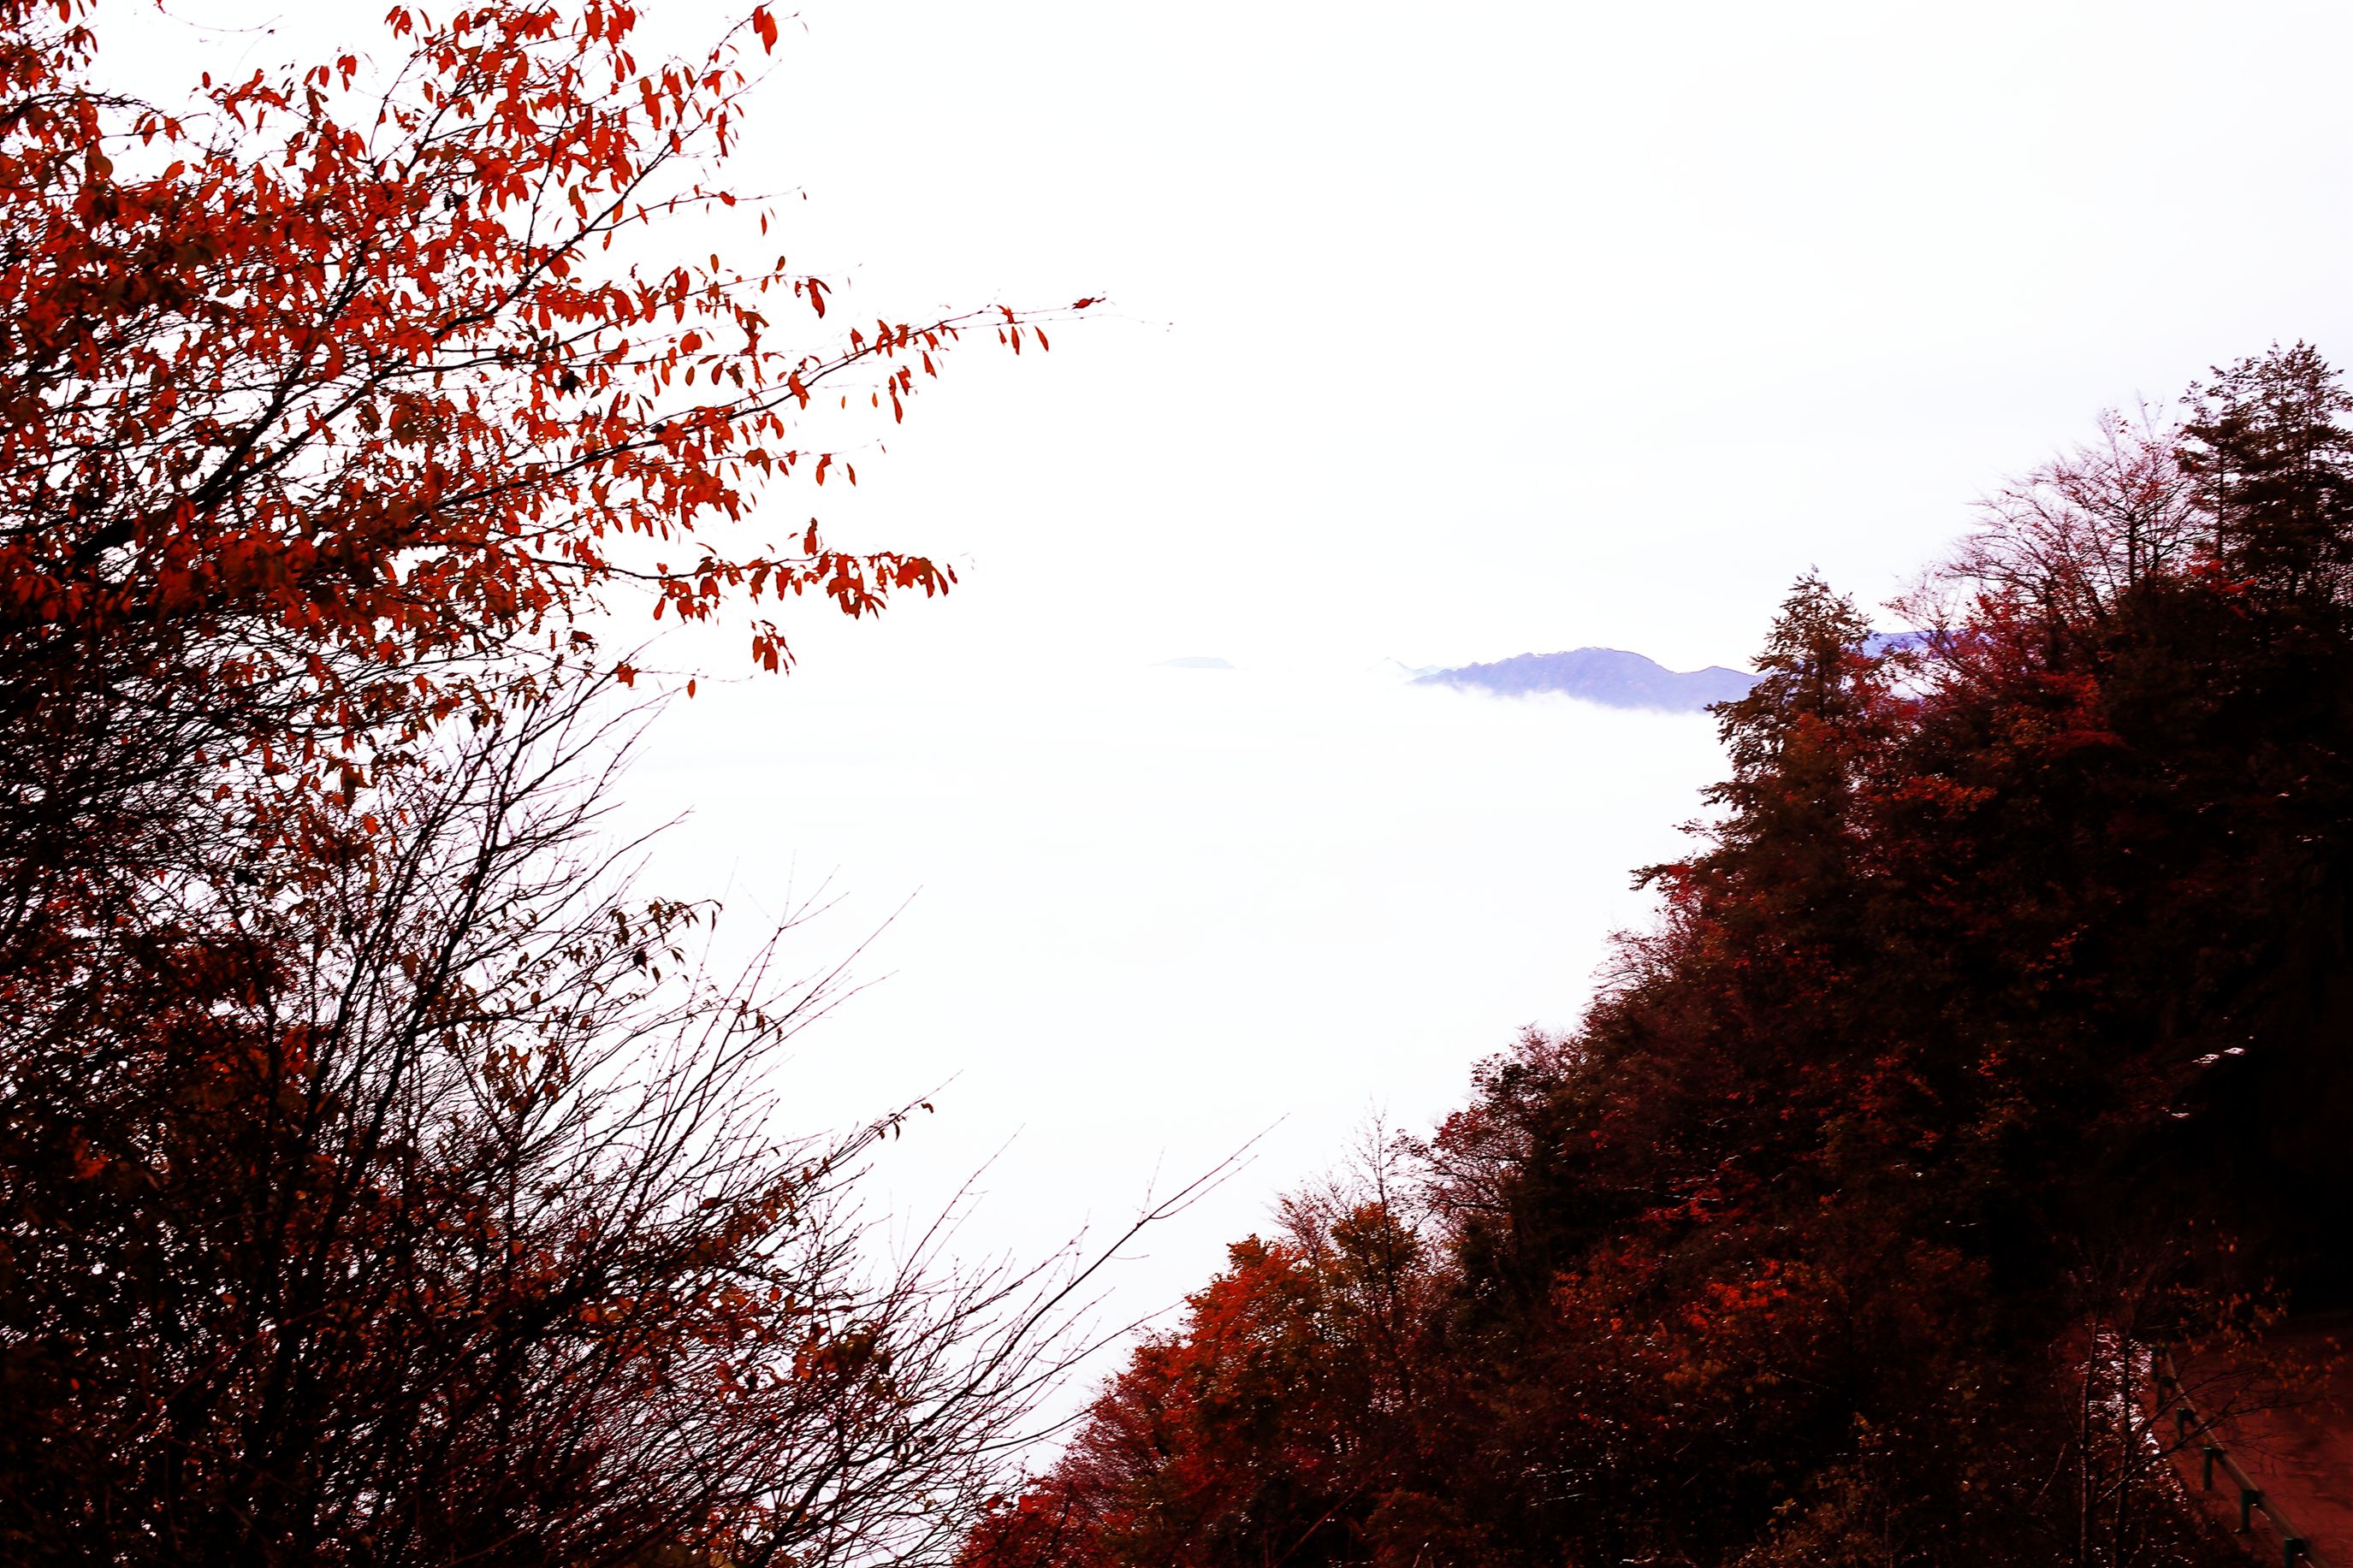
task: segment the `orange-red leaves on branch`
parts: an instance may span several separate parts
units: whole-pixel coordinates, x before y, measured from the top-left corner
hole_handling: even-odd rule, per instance
[[[786,343],[759,308],[763,292],[787,287],[822,321],[831,287],[823,279],[705,260],[629,265],[613,242],[668,212],[733,205],[716,180],[739,123],[747,77],[724,46],[702,66],[638,61],[629,7],[553,0],[430,16],[395,7],[385,24],[411,53],[379,82],[364,81],[356,52],[311,68],[203,84],[186,112],[122,106],[90,80],[96,44],[73,10],[0,0],[0,61],[23,108],[0,125],[0,217],[12,239],[0,275],[0,637],[89,637],[132,626],[222,652],[214,677],[234,688],[296,677],[352,725],[446,709],[453,665],[555,632],[610,585],[656,580],[668,613],[707,618],[755,564],[764,590],[821,588],[845,614],[871,614],[895,587],[942,591],[952,575],[915,557],[865,558],[847,592],[835,556],[777,552],[742,531],[796,459],[773,456],[820,384],[864,378],[895,419],[963,319],[879,323],[823,342]],[[725,529],[710,569],[681,585],[642,560],[649,544]],[[764,6],[748,20],[764,50],[775,48],[778,24]],[[773,627],[754,644],[762,664],[783,662]]]

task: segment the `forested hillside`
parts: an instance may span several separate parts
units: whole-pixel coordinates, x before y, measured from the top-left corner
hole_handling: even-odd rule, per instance
[[[1715,710],[1730,766],[1690,857],[1638,873],[1662,897],[1656,924],[1617,947],[1600,998],[1573,1033],[1526,1037],[1480,1071],[1468,1100],[1427,1142],[1391,1148],[1240,1244],[1174,1330],[1140,1345],[1059,1459],[969,1539],[969,1568],[1148,1565],[2191,1563],[2221,1550],[2182,1508],[2138,1394],[2153,1341],[2233,1348],[2280,1312],[2327,1309],[2353,1296],[2353,1089],[2348,920],[2353,863],[2353,404],[2318,354],[2300,345],[2249,360],[2189,390],[2178,426],[2110,423],[2096,440],[1997,494],[1977,530],[1902,607],[1928,635],[1892,644],[1828,584],[1801,580],[1782,606],[1749,693]]]

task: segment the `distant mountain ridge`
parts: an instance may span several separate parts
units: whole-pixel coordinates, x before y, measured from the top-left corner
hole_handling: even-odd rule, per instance
[[[1547,654],[1524,654],[1498,661],[1429,671],[1417,676],[1416,682],[1476,689],[1508,695],[1556,692],[1606,706],[1673,712],[1697,712],[1715,703],[1744,697],[1759,678],[1719,666],[1686,672],[1672,671],[1642,655],[1615,648],[1586,647]]]

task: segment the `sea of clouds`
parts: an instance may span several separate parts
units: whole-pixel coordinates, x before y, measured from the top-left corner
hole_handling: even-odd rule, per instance
[[[797,908],[820,910],[786,942],[787,963],[812,972],[845,958],[868,986],[807,1031],[786,1079],[796,1121],[837,1126],[922,1095],[936,1106],[878,1162],[868,1200],[899,1246],[978,1171],[955,1249],[967,1256],[1041,1256],[1082,1227],[1115,1232],[1141,1207],[1251,1143],[1250,1163],[1110,1271],[1103,1321],[1137,1319],[1176,1302],[1221,1262],[1223,1243],[1265,1226],[1275,1197],[1339,1162],[1369,1118],[1418,1131],[1462,1098],[1473,1062],[1507,1046],[1521,1026],[1574,1024],[1613,931],[1649,918],[1629,870],[1676,854],[1722,760],[1710,719],[1410,685],[1394,663],[1217,668],[1139,665],[930,668],[828,661],[785,679],[705,687],[661,717],[625,790],[631,822],[679,817],[653,854],[649,886],[726,899],[724,954]]]

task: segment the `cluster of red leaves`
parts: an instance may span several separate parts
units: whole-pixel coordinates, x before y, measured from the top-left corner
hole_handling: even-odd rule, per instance
[[[942,592],[953,574],[919,554],[835,551],[811,523],[770,544],[712,538],[713,524],[744,521],[765,481],[794,472],[856,477],[839,453],[801,449],[792,426],[823,384],[860,371],[861,395],[894,417],[959,330],[986,319],[1014,346],[1042,331],[1010,310],[917,323],[879,321],[811,351],[778,310],[827,315],[828,284],[775,267],[621,264],[627,232],[737,200],[704,179],[739,138],[744,34],[773,48],[776,24],[761,9],[702,62],[639,62],[629,47],[638,15],[625,4],[484,5],[437,22],[401,7],[388,20],[411,53],[389,86],[371,81],[352,54],[298,74],[213,81],[179,109],[127,101],[94,85],[87,0],[0,6],[0,637],[89,640],[153,626],[217,646],[207,675],[232,689],[290,678],[306,682],[315,724],[351,734],[394,713],[446,712],[457,694],[429,669],[537,637],[556,642],[597,586],[623,577],[651,585],[659,613],[702,619],[733,593],[758,601],[817,593],[850,616],[871,614],[895,591]],[[754,658],[774,669],[789,657],[780,627],[763,618],[751,630]]]
[[[1098,1401],[1059,1466],[1033,1490],[999,1501],[965,1546],[967,1568],[1105,1568],[1119,1563],[1203,1564],[1263,1555],[1285,1562],[1324,1563],[1349,1560],[1364,1511],[1381,1498],[1375,1483],[1402,1474],[1404,1456],[1380,1450],[1377,1437],[1410,1398],[1409,1326],[1416,1315],[1414,1242],[1385,1204],[1368,1200],[1335,1214],[1292,1213],[1289,1237],[1273,1243],[1253,1237],[1229,1248],[1229,1268],[1189,1300],[1182,1329],[1145,1342]]]

